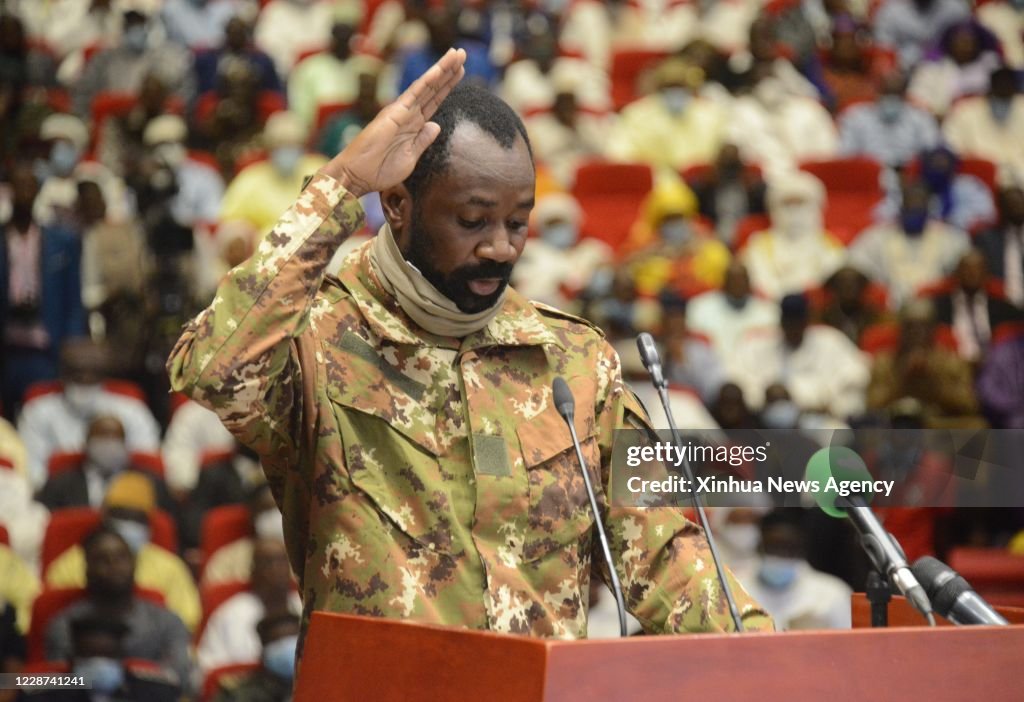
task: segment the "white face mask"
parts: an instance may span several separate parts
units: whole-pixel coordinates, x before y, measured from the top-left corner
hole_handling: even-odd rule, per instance
[[[543,241],[558,249],[569,249],[576,243],[577,237],[577,232],[574,226],[567,222],[555,222],[544,228],[541,232],[541,237]]]
[[[132,552],[136,554],[150,541],[150,531],[149,526],[129,519],[111,518],[109,521],[110,525],[127,543]]]
[[[755,553],[760,541],[760,530],[755,524],[725,524],[718,531],[719,538],[736,552],[747,555]]]
[[[74,413],[81,417],[92,417],[97,410],[103,391],[100,384],[83,384],[70,382],[65,384],[64,391],[64,398]]]
[[[294,146],[282,146],[271,151],[269,159],[273,167],[278,174],[282,176],[290,176],[295,170],[303,155],[303,151],[300,147]]]
[[[265,539],[275,539],[283,541],[284,537],[283,520],[282,515],[278,510],[274,509],[265,511],[259,514],[254,522],[254,529],[257,537]]]
[[[88,441],[85,452],[87,461],[105,475],[109,476],[124,470],[128,465],[129,453],[123,440],[112,438],[95,438]]]
[[[821,232],[822,224],[821,213],[818,207],[811,202],[792,205],[782,205],[771,212],[774,228],[781,234],[789,238],[799,238],[815,236]]]

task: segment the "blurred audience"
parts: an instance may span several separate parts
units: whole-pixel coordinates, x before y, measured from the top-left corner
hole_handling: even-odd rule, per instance
[[[229,686],[222,686],[214,693],[213,702],[288,702],[292,697],[295,660],[299,629],[299,618],[290,613],[272,613],[261,619],[257,627],[261,647],[260,664],[257,669],[235,681]]]
[[[734,144],[723,144],[712,165],[687,179],[687,183],[697,198],[699,214],[711,221],[715,228],[716,235],[725,245],[733,246],[738,225],[747,217],[766,214],[765,198],[766,186],[757,169],[747,166],[741,158],[739,150]]]
[[[953,106],[943,124],[943,136],[950,146],[964,157],[987,159],[998,165],[1024,173],[1024,158],[1019,147],[1024,139],[1024,97],[1021,93],[1021,80],[1016,72],[1005,66],[992,71],[987,84],[987,91],[979,90],[977,95],[963,98]]]
[[[252,536],[241,538],[223,546],[211,554],[202,573],[201,585],[205,587],[220,583],[243,581],[247,580],[250,574],[255,538],[283,540],[284,529],[281,515],[268,484],[260,482],[249,487],[245,497],[245,504],[249,511]]]
[[[999,220],[997,224],[979,234],[973,243],[984,253],[989,271],[993,276],[1001,281],[1008,300],[1019,307],[1024,306],[1024,188],[1020,182],[1012,181],[1002,187],[998,193],[999,211]]]
[[[241,16],[235,16],[230,19],[225,27],[223,41],[206,51],[199,52],[195,58],[194,70],[196,78],[197,94],[202,95],[217,88],[222,82],[227,74],[236,71],[238,66],[244,72],[254,76],[254,84],[258,90],[283,92],[283,84],[270,57],[252,45],[252,25]]]

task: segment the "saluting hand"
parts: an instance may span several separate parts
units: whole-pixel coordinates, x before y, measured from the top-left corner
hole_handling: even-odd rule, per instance
[[[465,50],[461,49],[449,49],[447,53],[392,103],[382,109],[378,114],[342,152],[323,168],[322,172],[340,181],[350,192],[358,197],[370,192],[382,190],[399,184],[411,174],[419,158],[440,132],[440,126],[429,121],[440,104],[464,75]]]

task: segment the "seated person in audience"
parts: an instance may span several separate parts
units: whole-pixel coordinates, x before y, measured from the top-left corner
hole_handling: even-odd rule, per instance
[[[270,56],[252,46],[252,26],[242,16],[236,15],[229,20],[225,28],[223,43],[217,49],[200,52],[196,55],[194,68],[197,82],[197,94],[201,95],[217,88],[224,74],[237,64],[244,64],[255,77],[254,82],[257,90],[266,91],[283,92],[283,86]]]
[[[161,593],[169,609],[191,630],[198,625],[201,614],[198,593],[188,568],[178,556],[150,542],[150,518],[156,507],[156,497],[151,480],[136,472],[126,472],[115,478],[107,491],[102,510],[103,527],[117,533],[129,546],[132,552],[134,567],[134,582],[138,585]],[[87,548],[73,546],[55,559],[44,573],[45,584],[50,588],[80,587],[88,584],[89,572],[89,553]]]
[[[654,296],[670,289],[685,298],[722,285],[725,270],[731,257],[729,250],[708,231],[696,218],[697,202],[692,192],[677,176],[658,183],[642,205],[640,216],[631,231],[627,246],[632,251],[622,266],[635,281],[637,292],[644,296]]]
[[[87,536],[82,545],[86,566],[86,597],[58,613],[48,624],[45,633],[45,653],[47,660],[72,660],[74,656],[73,621],[83,617],[97,617],[107,620],[119,620],[126,625],[127,631],[122,640],[122,650],[131,653],[131,657],[151,661],[167,668],[175,673],[184,690],[191,690],[193,665],[190,654],[190,636],[182,621],[169,610],[135,594],[135,556],[127,541],[111,527],[104,525]]]
[[[1007,65],[1017,70],[1024,69],[1024,32],[1021,31],[1024,26],[1024,5],[1014,0],[992,0],[976,5],[974,13],[980,23],[997,36]]]
[[[762,518],[760,524],[760,559],[755,576],[745,581],[746,589],[775,617],[779,630],[824,629],[842,629],[851,627],[850,588],[838,578],[816,570],[807,562],[807,538],[802,518],[803,510],[789,509],[771,512]]]
[[[120,475],[126,472],[136,472],[151,483],[161,508],[173,512],[176,508],[162,480],[146,469],[133,464],[133,458],[126,444],[124,428],[117,416],[99,415],[89,422],[84,450],[79,463],[49,478],[36,498],[51,511],[73,507],[88,507],[99,508],[103,505],[109,488]]]
[[[169,39],[185,46],[194,51],[211,48],[220,44],[224,38],[225,28],[232,18],[239,15],[250,15],[259,10],[251,0],[169,0],[164,0],[161,16]]]
[[[819,99],[819,91],[794,65],[790,57],[792,52],[780,42],[779,34],[780,22],[771,14],[766,12],[760,14],[750,25],[747,34],[748,43],[746,52],[738,52],[728,59],[728,75],[723,76],[723,82],[732,94],[748,92],[766,76],[780,80],[785,96],[798,96]]]
[[[745,159],[761,166],[770,182],[774,176],[793,170],[801,161],[828,159],[836,155],[839,143],[837,131],[831,115],[816,98],[789,94],[783,81],[767,74],[759,80],[750,91],[739,95],[735,101],[728,119],[726,139],[738,146]]]
[[[271,0],[261,4],[261,8],[255,23],[254,40],[257,47],[271,57],[279,75],[285,77],[291,72],[301,54],[326,48],[330,40],[331,28],[339,10],[336,2],[317,2],[289,0]],[[347,13],[351,21],[359,18]]]
[[[962,0],[930,0],[922,3],[911,0],[888,0],[882,4],[874,18],[875,35],[879,45],[888,47],[898,52],[901,66],[907,70],[919,62],[946,28],[969,17],[971,12],[968,4]]]
[[[23,407],[17,427],[28,451],[30,479],[35,487],[41,487],[46,480],[48,460],[53,453],[84,451],[89,422],[98,415],[115,416],[121,421],[129,451],[159,452],[159,427],[147,405],[135,396],[122,392],[117,386],[105,381],[114,364],[113,348],[84,338],[74,338],[64,343],[61,349],[61,389],[34,398]]]
[[[11,192],[9,216],[4,224],[4,245],[0,247],[0,299],[3,305],[0,323],[0,355],[3,359],[0,389],[0,407],[7,417],[13,418],[21,405],[25,391],[33,383],[57,377],[59,352],[64,339],[86,332],[86,318],[81,302],[80,261],[81,245],[74,233],[61,228],[42,226],[34,216],[33,206],[39,191],[39,181],[27,161],[18,163],[8,172],[7,183]],[[30,457],[30,472],[34,487],[40,486],[45,473],[37,470]]]
[[[604,153],[608,131],[615,117],[583,111],[578,104],[578,92],[581,86],[578,82],[563,79],[555,86],[556,92],[551,109],[523,117],[528,132],[533,152],[537,161],[544,163],[561,186],[568,189],[574,184],[577,167],[588,161],[601,158]]]
[[[540,198],[530,216],[538,235],[523,251],[513,272],[512,283],[516,290],[529,299],[564,309],[572,307],[578,294],[585,289],[598,269],[611,263],[613,255],[611,248],[604,242],[593,238],[580,238],[584,214],[578,202],[570,194],[554,193]]]
[[[366,71],[358,74],[358,88],[352,105],[329,119],[322,127],[317,139],[317,151],[328,158],[332,158],[343,150],[379,112],[382,103],[377,99],[379,75],[376,71]]]
[[[950,273],[969,246],[969,238],[963,231],[952,227],[929,213],[929,191],[922,181],[911,181],[904,184],[899,215],[891,222],[873,226],[862,233],[849,247],[850,263],[888,290],[890,306],[897,309],[914,297],[919,289],[937,282]]]
[[[260,643],[256,626],[268,614],[286,612],[296,615],[301,615],[301,600],[293,587],[291,570],[283,542],[277,539],[257,539],[254,544],[249,589],[232,596],[211,613],[197,645],[197,660],[203,674],[222,666],[240,663],[254,663],[260,660]]]
[[[746,505],[716,507],[705,510],[722,560],[744,586],[755,576],[759,560],[758,552],[761,538],[760,527],[760,520],[771,511],[770,502],[764,495],[752,494],[748,497],[737,495],[732,498],[738,502],[742,500],[750,503]]]
[[[687,304],[687,324],[690,329],[709,338],[716,353],[723,361],[738,349],[740,340],[751,330],[762,328],[773,328],[778,324],[779,312],[777,303],[754,295],[751,290],[750,279],[745,266],[737,259],[733,259],[726,268],[724,284],[720,290],[712,290],[693,297]]]
[[[267,233],[294,201],[295,194],[301,190],[304,179],[327,162],[322,155],[306,153],[307,130],[299,118],[291,112],[277,112],[269,118],[263,133],[263,143],[269,155],[266,161],[255,163],[245,168],[229,183],[221,205],[220,219],[222,223],[236,221],[246,222],[261,235]]]
[[[835,18],[832,24],[832,44],[825,56],[822,67],[823,79],[829,94],[830,107],[836,114],[855,103],[873,101],[876,96],[878,64],[873,65],[871,39],[868,28],[858,23],[852,16],[845,14]]]
[[[943,117],[959,97],[983,94],[989,88],[989,75],[1000,63],[998,42],[994,36],[973,19],[950,26],[940,38],[938,45],[939,56],[922,62],[915,68],[909,87],[909,94],[916,103],[927,107],[939,117]]]
[[[1004,66],[991,72],[987,93],[963,99],[954,104],[943,124],[943,135],[953,149],[965,157],[982,158],[1020,173],[1024,173],[1024,153],[1020,146],[1024,141],[1024,97],[1021,93],[1020,80],[1016,72]]]
[[[186,495],[195,488],[200,478],[200,463],[204,454],[211,452],[230,452],[235,450],[236,441],[212,411],[191,400],[187,400],[175,409],[165,434],[161,451],[165,469],[165,475],[168,487],[177,494]]]
[[[214,693],[213,702],[289,702],[292,698],[295,658],[299,629],[299,617],[289,613],[269,613],[258,623],[257,630],[262,649],[259,668],[229,684],[225,683]]]
[[[997,343],[990,348],[981,368],[976,387],[979,400],[986,416],[995,428],[1024,429],[1024,334],[1020,334]],[[1024,546],[1024,539],[1020,545]]]
[[[993,337],[994,330],[1001,324],[1024,321],[1024,312],[1000,297],[990,294],[990,278],[984,255],[977,249],[970,249],[961,259],[954,273],[954,285],[953,290],[934,299],[937,323],[951,325],[957,345],[957,351],[962,358],[976,364],[982,360]]]
[[[770,229],[753,234],[740,254],[741,261],[746,265],[754,291],[777,301],[787,294],[799,293],[819,285],[837,270],[843,262],[844,253],[840,243],[824,229],[823,217],[826,201],[826,191],[821,181],[809,173],[796,171],[770,178],[767,196],[771,222]]]
[[[21,634],[26,634],[29,627],[32,603],[41,589],[40,581],[35,571],[8,545],[0,544],[0,611],[8,604],[13,610],[14,620],[17,631]],[[0,643],[0,653],[5,649]]]
[[[946,146],[938,146],[921,153],[918,160],[920,167],[920,182],[924,184],[929,196],[927,209],[930,216],[964,231],[969,231],[977,227],[990,224],[998,219],[992,195],[987,185],[974,175],[959,172],[959,158]],[[896,219],[901,208],[903,191],[907,186],[908,176],[888,180],[886,197],[875,209],[874,218],[882,223]]]
[[[730,381],[722,385],[717,397],[709,407],[713,418],[723,430],[745,430],[758,428],[759,424],[755,415],[747,404],[742,390],[739,385]]]
[[[336,21],[331,30],[331,38],[328,50],[303,59],[291,72],[288,78],[288,106],[311,130],[315,125],[318,108],[322,103],[353,103],[356,99],[360,84],[360,75],[375,74],[380,70],[380,61],[372,56],[354,53],[352,47],[356,29],[350,24]]]
[[[827,301],[819,316],[821,322],[840,330],[855,344],[859,344],[861,335],[866,328],[884,321],[888,315],[885,309],[868,298],[869,279],[863,272],[848,263],[834,273],[825,283],[824,290],[827,296]]]
[[[689,166],[712,161],[722,143],[726,122],[724,110],[716,103],[700,95],[700,89],[704,81],[703,71],[678,58],[665,61],[654,71],[652,92],[623,107],[618,121],[607,136],[607,155],[617,161],[646,163],[652,166],[678,171]]]
[[[200,467],[198,480],[193,489],[187,491],[181,515],[181,527],[179,537],[183,550],[200,547],[202,520],[208,511],[217,507],[234,504],[244,504],[251,488],[265,482],[258,454],[231,438],[230,451],[217,453]]]
[[[77,230],[81,227],[77,217],[78,183],[85,179],[92,180],[99,184],[110,207],[111,218],[123,222],[129,215],[129,197],[126,192],[125,183],[105,166],[85,158],[89,143],[89,133],[85,124],[75,116],[64,114],[52,114],[44,120],[40,128],[40,137],[48,154],[48,158],[37,172],[46,173],[33,206],[34,217],[42,226],[56,226]]]
[[[210,556],[202,573],[201,583],[204,587],[220,583],[243,581],[249,578],[252,560],[254,538],[276,539],[283,540],[283,522],[269,486],[264,482],[260,482],[249,488],[245,500],[251,516],[253,537],[244,537],[219,548]]]
[[[665,376],[669,383],[683,386],[695,390],[703,401],[708,402],[717,396],[724,379],[724,371],[719,358],[708,341],[693,333],[687,323],[687,309],[686,300],[673,295],[663,295],[661,299],[662,312],[659,339],[663,348],[662,356]]]
[[[931,300],[917,299],[906,304],[900,314],[900,340],[895,351],[881,353],[874,358],[867,394],[867,408],[873,410],[886,410],[899,400],[909,397],[919,401],[928,420],[959,418],[977,419],[978,403],[973,388],[971,366],[953,351],[946,349],[935,342],[935,310]]]
[[[825,413],[840,419],[856,415],[863,411],[864,393],[869,377],[868,359],[846,336],[834,328],[823,325],[811,325],[809,303],[805,295],[788,295],[780,303],[780,327],[769,331],[753,331],[740,342],[740,348],[730,358],[726,376],[739,384],[749,405],[760,409],[767,388],[777,382],[782,383],[801,410]]]
[[[732,144],[724,144],[720,150],[712,166],[701,174],[688,179],[687,183],[697,198],[699,214],[713,223],[718,239],[731,248],[738,223],[749,215],[762,215],[766,213],[765,199],[766,185],[758,173],[745,165],[736,146]]]
[[[144,133],[152,121],[171,111],[168,88],[158,74],[150,73],[143,78],[136,97],[137,102],[125,114],[109,116],[102,124],[98,139],[99,159],[108,168],[118,174],[130,179],[133,171],[144,152]]]
[[[980,233],[973,243],[984,253],[990,273],[1002,281],[1007,298],[1018,307],[1024,307],[1024,191],[1023,180],[1019,182],[1010,178],[998,192],[999,220],[996,225]]]
[[[427,7],[422,17],[428,33],[427,41],[402,53],[398,58],[398,68],[399,76],[397,89],[399,94],[404,91],[451,47],[462,48],[467,54],[464,66],[465,72],[464,80],[485,86],[490,86],[494,84],[498,76],[496,67],[491,63],[487,47],[478,41],[461,35],[459,29],[459,4],[446,5],[440,4]]]
[[[49,519],[49,511],[33,499],[34,490],[30,484],[27,471],[27,452],[13,425],[0,417],[0,525],[6,529],[11,548],[28,566],[33,573],[38,572],[40,550],[46,525]]]
[[[872,158],[889,167],[902,166],[913,159],[924,150],[935,147],[940,141],[939,128],[934,116],[906,100],[907,81],[905,75],[897,71],[892,71],[878,79],[879,84],[876,99],[867,103],[852,105],[839,116],[840,153],[845,156],[860,156]]]
[[[166,40],[158,17],[152,17],[140,7],[125,10],[123,17],[123,30],[118,44],[100,51],[87,62],[80,78],[74,83],[73,100],[75,113],[84,119],[89,115],[96,95],[105,92],[136,93],[141,87],[145,76],[157,75],[171,92],[187,103],[194,98],[194,80],[192,72],[192,53],[182,46]]]
[[[25,702],[145,702],[174,702],[182,697],[182,686],[175,671],[156,665],[133,662],[137,655],[124,644],[130,628],[121,617],[96,613],[79,616],[70,622],[71,649],[68,661],[70,675],[83,676],[91,683],[91,689],[57,690],[33,690],[25,695]]]

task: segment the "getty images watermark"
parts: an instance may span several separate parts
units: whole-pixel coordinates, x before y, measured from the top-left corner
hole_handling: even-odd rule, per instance
[[[619,430],[615,436],[610,480],[611,502],[623,506],[689,506],[695,492],[710,506],[742,506],[769,501],[778,506],[809,506],[822,494],[846,496],[859,494],[878,506],[923,507],[1021,507],[1024,503],[1024,430],[944,430],[869,428],[853,430],[789,430],[685,431],[677,444],[667,431]]]

